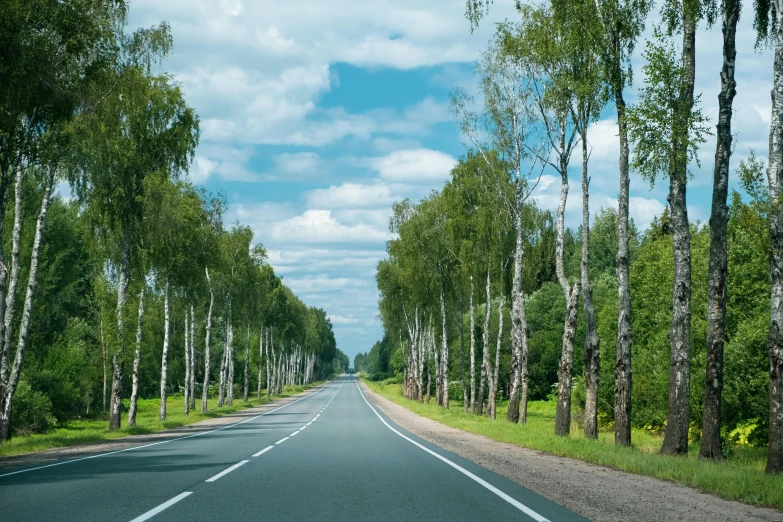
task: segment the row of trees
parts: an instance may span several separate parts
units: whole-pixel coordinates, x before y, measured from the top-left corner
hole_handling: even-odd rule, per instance
[[[616,215],[616,314],[612,417],[617,445],[631,444],[632,406],[638,387],[632,376],[633,339],[634,325],[668,309],[668,359],[654,369],[658,375],[668,367],[668,395],[663,454],[686,454],[695,410],[699,412],[703,458],[722,459],[725,357],[727,300],[732,299],[728,268],[728,184],[732,146],[731,123],[739,2],[690,0],[660,3],[662,21],[645,44],[644,82],[636,105],[628,107],[623,98],[630,81],[630,59],[653,3],[639,0],[551,1],[536,7],[518,3],[522,23],[500,25],[495,38],[475,66],[485,103],[480,111],[468,94],[456,90],[451,106],[474,150],[456,168],[444,189],[415,206],[406,201],[395,206],[390,228],[399,236],[388,244],[389,258],[378,265],[381,315],[388,335],[399,338],[406,395],[421,399],[430,392],[423,376],[434,375],[437,401],[448,408],[450,365],[449,309],[469,316],[468,383],[463,385],[463,407],[480,414],[485,398],[493,415],[500,350],[492,363],[490,331],[492,295],[510,296],[510,376],[508,420],[524,423],[530,390],[530,341],[538,332],[529,328],[526,310],[530,282],[555,281],[562,294],[561,348],[557,370],[556,435],[567,435],[570,429],[575,347],[580,315],[583,322],[584,427],[587,438],[597,437],[601,374],[599,331],[594,299],[589,206],[589,125],[610,100],[616,108],[620,146],[618,211]],[[771,319],[768,323],[769,409],[764,423],[768,436],[768,472],[783,471],[783,307],[783,209],[778,200],[783,167],[781,98],[783,94],[783,2],[755,3],[759,42],[775,44],[773,104],[766,186],[758,182],[762,165],[754,158],[742,163],[739,170],[755,200],[754,212],[768,222]],[[713,24],[721,14],[724,45],[706,281],[706,324],[702,408],[692,406],[693,325],[702,318],[694,316],[694,247],[700,229],[689,222],[685,202],[690,163],[698,162],[697,149],[710,131],[694,92],[696,31],[699,23]],[[670,240],[671,301],[662,309],[632,308],[631,240],[633,228],[628,214],[631,166],[650,184],[662,176],[669,180],[668,208],[654,232]],[[565,215],[572,155],[581,145],[582,221],[578,236],[581,249],[578,272],[568,273]],[[560,181],[560,199],[554,216],[536,210],[530,199],[545,171]],[[476,286],[486,279],[482,354],[476,354]],[[467,14],[473,28],[486,13],[490,2],[467,1]],[[496,347],[503,347],[503,329],[499,326]]]
[[[302,384],[328,376],[342,359],[325,312],[305,305],[274,274],[262,245],[252,246],[253,232],[239,224],[224,228],[225,197],[195,188],[184,178],[199,140],[199,120],[172,76],[156,71],[173,46],[167,23],[127,33],[127,4],[121,0],[34,1],[4,0],[0,4],[0,65],[4,78],[0,91],[0,374],[0,427],[5,441],[15,430],[36,431],[55,421],[89,413],[95,397],[101,394],[111,430],[120,428],[123,397],[130,397],[127,423],[134,426],[139,398],[160,393],[160,419],[166,419],[166,395],[181,387],[187,414],[201,394],[201,411],[206,411],[211,382],[217,381],[218,406],[233,403],[236,382],[241,380],[244,401],[255,383],[259,400],[264,385],[268,394],[281,392],[283,385]],[[71,201],[55,196],[55,187],[70,187]],[[244,366],[243,377],[234,374],[237,362]]]

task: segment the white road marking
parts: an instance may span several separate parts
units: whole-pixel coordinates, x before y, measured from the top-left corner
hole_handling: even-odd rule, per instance
[[[383,418],[368,401],[361,390],[358,381],[356,381],[357,387],[363,399],[380,420],[392,431],[399,436],[454,468],[473,480],[538,522],[550,522],[549,520],[484,480],[450,460],[422,445],[403,434],[398,431],[389,424]]]
[[[147,520],[183,499],[192,494],[192,492],[184,492],[162,504],[138,517],[132,520],[131,522],[142,522]]]
[[[262,450],[252,455],[252,457],[257,457],[270,450],[273,449],[274,446],[268,446]]]
[[[284,442],[290,438],[291,437],[286,437],[276,442],[275,445],[278,445]]]
[[[274,409],[268,411],[246,420],[228,425],[212,430],[162,441],[104,453],[78,458],[41,466],[25,469],[3,474],[0,474],[0,478],[13,475],[57,466],[111,455],[150,447],[158,445],[187,439],[219,431],[240,425],[277,411],[302,400],[314,396],[327,388],[326,384],[320,391],[312,393]]]
[[[217,480],[227,474],[249,462],[248,460],[244,460],[230,467],[210,478],[204,482],[213,482]]]
[[[288,437],[291,437],[295,436],[298,432],[298,430],[294,432]]]
[[[307,427],[307,423],[306,425],[302,427],[297,431],[301,431],[303,430]]]

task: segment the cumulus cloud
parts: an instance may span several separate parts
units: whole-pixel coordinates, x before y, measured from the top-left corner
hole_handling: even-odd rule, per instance
[[[429,184],[447,179],[451,170],[456,165],[456,160],[448,154],[425,148],[400,150],[381,157],[372,159],[368,162],[371,167],[378,172],[381,178],[388,181],[414,183],[425,183]]]
[[[357,208],[388,206],[395,200],[388,185],[378,183],[372,184],[343,183],[337,186],[331,186],[325,189],[315,189],[306,194],[306,198],[308,206],[322,209]]]
[[[363,223],[348,226],[339,222],[332,214],[331,210],[310,209],[299,215],[275,224],[272,229],[271,235],[275,240],[297,243],[365,243],[382,242],[389,238],[389,232]]]

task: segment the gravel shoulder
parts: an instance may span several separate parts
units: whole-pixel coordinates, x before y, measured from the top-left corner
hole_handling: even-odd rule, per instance
[[[373,392],[361,382],[362,390],[371,401],[396,423],[417,436],[476,463],[538,494],[596,522],[633,521],[637,522],[720,521],[724,522],[745,521],[783,521],[783,512],[768,508],[760,508],[728,500],[693,489],[657,479],[623,472],[573,459],[548,454],[493,440],[483,436],[463,431],[420,416],[405,408]]]
[[[226,415],[207,419],[182,427],[147,434],[135,435],[108,440],[49,449],[44,451],[19,454],[6,457],[0,457],[0,469],[13,467],[45,464],[64,459],[81,457],[93,454],[121,450],[154,442],[186,436],[232,424],[254,417],[322,390],[323,385],[318,385],[310,388],[299,394],[288,397],[277,399],[262,405],[252,407]]]

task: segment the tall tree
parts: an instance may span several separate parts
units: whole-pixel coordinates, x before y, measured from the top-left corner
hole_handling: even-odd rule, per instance
[[[113,375],[110,414],[110,429],[120,428],[120,409],[125,360],[125,305],[130,272],[132,245],[136,242],[143,214],[144,180],[149,176],[174,176],[187,169],[198,139],[198,120],[193,110],[187,106],[180,90],[167,76],[155,76],[149,73],[153,62],[164,57],[172,45],[168,25],[163,25],[119,38],[120,55],[115,65],[95,87],[105,94],[88,112],[81,126],[80,176],[74,180],[76,194],[86,203],[95,222],[114,232],[117,239],[113,262],[117,268],[117,343],[112,358]]]
[[[680,59],[673,44],[660,28],[654,31],[654,41],[648,41],[644,54],[648,62],[644,67],[647,83],[641,92],[639,105],[633,108],[628,116],[631,135],[635,142],[634,165],[652,184],[658,174],[669,177],[669,203],[674,253],[673,310],[670,334],[669,403],[666,432],[661,452],[669,454],[687,454],[690,422],[690,364],[691,272],[690,235],[685,198],[689,161],[698,161],[697,146],[705,141],[704,137],[709,131],[705,126],[706,119],[697,106],[698,97],[693,96],[695,28],[699,16],[699,6],[694,2],[686,2],[682,16],[683,47]]]
[[[769,143],[769,159],[767,170],[770,206],[769,217],[769,225],[771,245],[771,254],[769,258],[771,291],[771,318],[767,344],[769,356],[770,390],[767,473],[783,473],[783,0],[763,0],[756,3],[756,16],[755,25],[761,39],[770,39],[774,47],[772,103]]]
[[[727,234],[729,215],[727,203],[730,160],[732,149],[731,121],[733,113],[733,100],[736,93],[735,68],[736,50],[736,33],[741,7],[740,0],[721,0],[723,44],[723,64],[721,72],[721,88],[718,98],[719,104],[715,161],[713,172],[713,189],[710,222],[710,254],[708,282],[708,308],[707,357],[700,457],[722,460],[721,432],[721,414],[722,404],[726,299],[728,276]]]

